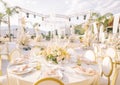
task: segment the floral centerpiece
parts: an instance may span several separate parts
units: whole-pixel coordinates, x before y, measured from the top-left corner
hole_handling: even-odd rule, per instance
[[[17,42],[21,45],[27,45],[29,43],[30,35],[28,33],[24,33],[22,34],[18,37],[18,38]]]
[[[42,51],[41,54],[45,56],[48,61],[52,61],[52,63],[58,64],[59,62],[70,58],[70,54],[68,53],[66,49],[58,46],[51,46],[53,47],[49,47]]]

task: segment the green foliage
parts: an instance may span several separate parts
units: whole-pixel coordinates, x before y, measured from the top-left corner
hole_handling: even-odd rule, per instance
[[[5,21],[4,18],[5,14],[1,13],[0,14],[0,23]]]
[[[92,13],[90,17],[90,18],[94,20],[95,18],[95,20],[99,18],[98,17],[102,16],[99,14],[101,13]]]
[[[6,14],[10,16],[11,16],[16,13],[20,13],[16,10],[15,6],[14,8],[8,7],[6,7]]]
[[[46,37],[46,40],[48,40],[48,42],[51,38],[48,34]]]
[[[54,55],[50,54],[47,56],[47,60],[53,61],[53,63],[58,64],[56,57],[58,56],[52,56]]]
[[[2,0],[0,0],[0,1],[4,6],[6,11],[5,11],[7,16],[8,14],[10,16],[14,14],[15,13],[19,13],[17,9],[19,7],[9,7],[7,3]]]
[[[7,3],[2,0],[0,0],[1,4],[2,2],[4,6],[7,6]]]
[[[40,24],[38,23],[34,23],[33,26],[34,28]]]
[[[8,23],[6,18],[5,15],[6,14],[0,13],[0,25],[1,23],[1,22],[6,23]]]
[[[82,25],[79,25],[75,26],[74,30],[75,28],[75,34],[83,35],[85,31],[83,27],[82,29]]]
[[[97,22],[98,26],[99,29],[100,25],[103,25],[105,29],[107,27],[109,26],[112,26],[113,22],[113,20],[114,18],[112,13],[107,13],[103,15],[100,15],[100,13],[92,13],[91,18],[92,22]],[[106,29],[103,30],[105,31]]]
[[[46,37],[45,34],[41,33],[42,37],[45,38]]]
[[[32,35],[31,38],[32,39],[34,39],[36,37]]]
[[[113,20],[113,14],[111,13],[107,13],[103,15],[100,15],[100,13],[92,13],[91,18],[94,20],[92,21],[97,21],[97,22],[105,24],[105,27],[107,23]]]
[[[62,34],[61,39],[64,39],[64,35],[63,36]]]
[[[7,7],[6,12],[8,15],[12,15],[12,11],[9,7],[8,9]]]
[[[5,15],[2,13],[0,13],[0,19],[2,19]]]

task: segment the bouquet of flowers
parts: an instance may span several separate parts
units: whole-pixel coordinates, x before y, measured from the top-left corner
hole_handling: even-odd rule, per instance
[[[48,61],[52,61],[54,63],[58,64],[58,62],[65,60],[70,58],[70,54],[67,52],[65,48],[60,47],[56,46],[51,46],[53,47],[49,47],[42,51],[41,54],[45,56]]]

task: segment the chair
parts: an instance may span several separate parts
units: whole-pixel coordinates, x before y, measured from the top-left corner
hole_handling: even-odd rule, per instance
[[[63,85],[65,84],[61,81],[55,78],[49,77],[41,79],[34,83],[34,85]]]
[[[112,80],[111,85],[120,85],[120,68],[116,68],[115,73]]]
[[[98,29],[97,24],[95,21],[93,24],[94,29],[94,33],[97,34],[98,33]]]
[[[10,57],[9,55],[13,50],[14,49],[16,48],[16,43],[14,42],[6,42],[5,44],[1,45],[0,50],[0,55],[3,56],[5,55],[5,57],[6,55],[9,61]]]
[[[9,60],[11,61],[15,59],[16,59],[16,58],[21,56],[21,53],[19,49],[14,49],[14,51],[13,49],[11,53],[10,51]]]
[[[90,50],[86,51],[86,52],[84,56],[85,58],[91,61],[96,61],[95,53],[91,50]]]
[[[106,56],[108,56],[112,58],[113,62],[115,62],[115,60],[118,56],[117,57],[116,49],[111,47],[107,49],[106,52]]]
[[[33,54],[30,55],[38,55],[40,52],[41,48],[39,46],[35,46],[31,49],[31,53]]]
[[[110,47],[110,49],[109,47],[106,51],[106,56],[112,57],[111,58],[115,68],[117,67],[117,59],[118,57],[117,52],[115,48]]]
[[[6,42],[6,43],[8,46],[8,51],[10,52],[17,47],[17,46],[16,42]]]
[[[110,85],[110,78],[112,74],[113,70],[113,66],[111,57],[106,57],[103,59],[102,66],[102,76],[103,74],[106,78],[107,76],[108,81],[107,85]],[[101,82],[100,81],[100,83],[101,83]]]
[[[119,25],[120,14],[115,14],[114,16],[113,29],[113,34],[116,34],[118,29]]]

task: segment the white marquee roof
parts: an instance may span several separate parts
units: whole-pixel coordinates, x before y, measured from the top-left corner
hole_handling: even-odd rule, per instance
[[[63,17],[65,18],[66,16],[68,20],[69,16],[74,16],[83,15],[89,13],[91,11],[93,11],[103,13],[111,12],[115,14],[119,13],[120,11],[120,0],[2,0],[6,2],[7,2],[10,7],[17,6],[18,6],[23,9],[33,12],[45,15],[49,15],[54,14],[59,17]],[[12,18],[11,24],[18,25],[16,24],[19,24],[14,22],[18,22],[17,16],[12,16],[13,20]],[[0,6],[0,11],[5,9],[2,8],[1,10],[1,3]],[[61,21],[63,22],[60,21],[56,21],[59,23],[65,22]],[[45,21],[48,22],[49,22],[49,20]],[[33,19],[32,21],[34,21]],[[65,21],[66,23],[66,20]]]
[[[69,15],[83,12],[94,11],[98,11],[102,13],[110,12],[115,13],[119,13],[120,7],[120,0],[3,0],[9,3],[9,5],[14,6],[19,6],[23,8],[25,8],[32,11],[45,14],[50,14],[52,11],[52,13],[61,14],[65,14]]]

